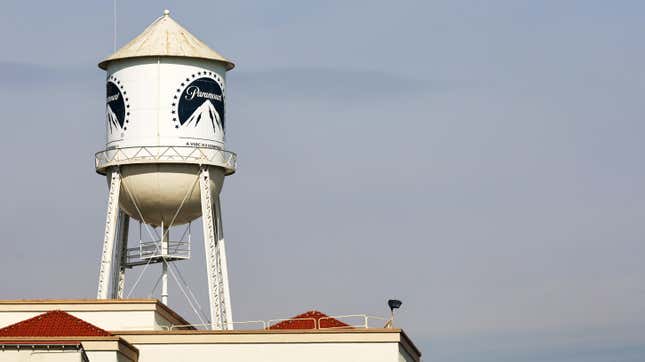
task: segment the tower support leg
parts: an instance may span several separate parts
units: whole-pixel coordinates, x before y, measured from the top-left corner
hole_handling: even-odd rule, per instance
[[[121,181],[119,170],[115,168],[110,173],[110,182],[108,200],[106,220],[102,254],[101,259],[98,284],[97,299],[108,299],[110,277],[112,274],[113,263],[114,245],[116,231],[116,227],[119,210],[119,197]]]
[[[226,329],[230,330],[234,329],[232,321],[232,312],[230,296],[228,273],[227,259],[223,229],[222,216],[219,196],[215,200],[216,204],[215,211],[217,223],[217,235],[219,239],[217,243],[218,251],[218,259],[221,276],[223,300],[224,308],[226,319]]]
[[[115,263],[112,280],[112,289],[110,298],[115,299],[123,299],[123,296],[125,284],[125,274],[127,258],[127,251],[129,227],[130,218],[123,210],[119,210],[118,216],[115,251],[114,262]]]
[[[209,300],[211,323],[211,328],[219,330],[226,329],[230,326],[230,316],[226,314],[230,310],[226,306],[227,301],[224,292],[229,287],[223,285],[228,282],[224,277],[222,270],[221,257],[223,251],[219,246],[219,227],[217,205],[213,203],[213,197],[210,185],[210,176],[208,167],[202,167],[200,174],[200,188],[202,212],[207,274],[209,295]]]

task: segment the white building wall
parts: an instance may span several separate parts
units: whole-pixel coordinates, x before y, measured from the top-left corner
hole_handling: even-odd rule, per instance
[[[89,361],[92,362],[131,362],[126,358],[115,351],[87,351],[86,353]],[[121,357],[121,359],[118,358]]]
[[[252,361],[275,362],[305,361],[312,362],[395,362],[399,361],[398,343],[294,343],[272,344],[246,344],[165,344],[155,345],[149,344],[135,345],[139,350],[139,362],[211,361],[244,362]]]
[[[82,351],[63,351],[53,350],[49,351],[37,350],[33,350],[29,348],[17,350],[13,349],[8,349],[0,352],[0,361],[5,362],[79,362],[83,362]]]
[[[96,326],[105,330],[148,330],[157,329],[154,311],[96,311],[82,312],[69,312],[70,314]]]

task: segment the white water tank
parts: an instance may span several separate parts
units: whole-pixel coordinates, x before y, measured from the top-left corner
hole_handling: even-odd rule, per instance
[[[106,149],[96,155],[97,172],[108,175],[118,166],[122,179],[119,201],[120,207],[130,216],[140,221],[157,226],[162,224],[167,226],[184,224],[201,216],[200,190],[198,178],[200,167],[208,167],[211,180],[211,194],[214,199],[221,189],[225,175],[235,172],[236,155],[225,150],[225,137],[226,123],[225,110],[226,72],[234,67],[233,63],[208,47],[170,17],[166,10],[163,16],[154,21],[145,31],[98,65],[106,71]]]

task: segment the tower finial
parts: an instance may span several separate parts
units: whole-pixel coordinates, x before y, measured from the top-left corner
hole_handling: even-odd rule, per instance
[[[165,16],[169,16],[170,14],[170,10],[166,9],[164,9],[163,14]]]

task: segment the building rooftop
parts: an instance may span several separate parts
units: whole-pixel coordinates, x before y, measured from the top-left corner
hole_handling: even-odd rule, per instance
[[[23,350],[46,354],[51,349],[87,353],[87,360],[142,362],[188,360],[200,361],[215,358],[230,361],[264,360],[283,361],[309,360],[318,362],[332,360],[340,362],[361,360],[378,361],[420,361],[421,354],[404,332],[397,328],[375,328],[368,326],[366,315],[342,316],[328,316],[320,311],[312,310],[288,319],[269,320],[254,324],[238,324],[242,328],[254,328],[258,329],[215,330],[197,329],[204,327],[189,324],[166,306],[153,299],[115,300],[0,300],[0,328],[0,360],[6,360]],[[365,321],[348,322],[358,316]],[[383,319],[374,317],[379,326]]]

